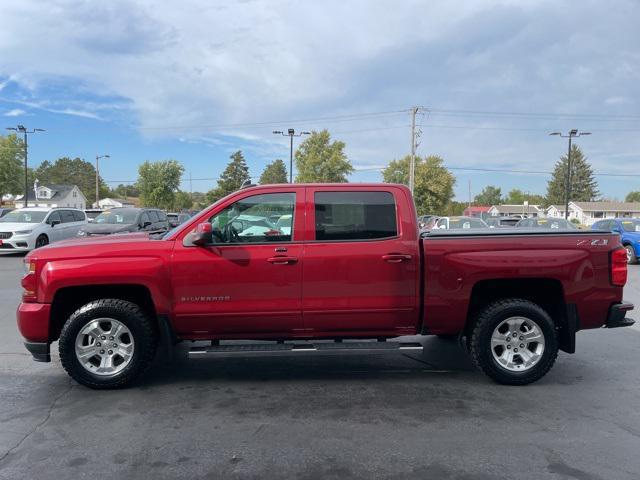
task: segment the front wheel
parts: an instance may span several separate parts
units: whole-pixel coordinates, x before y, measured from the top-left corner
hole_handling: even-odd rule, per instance
[[[35,249],[40,248],[45,246],[48,245],[49,241],[47,236],[45,235],[39,235],[41,236],[37,237],[35,244]]]
[[[69,375],[79,383],[94,389],[108,389],[125,387],[138,378],[149,365],[155,355],[157,340],[155,329],[147,314],[137,304],[117,299],[99,299],[86,304],[73,313],[64,326],[60,335],[59,348],[61,363]]]
[[[470,354],[477,367],[498,383],[512,385],[523,385],[531,383],[543,377],[552,367],[557,357],[558,345],[556,330],[552,318],[538,305],[525,299],[504,299],[488,305],[478,316],[470,338]]]

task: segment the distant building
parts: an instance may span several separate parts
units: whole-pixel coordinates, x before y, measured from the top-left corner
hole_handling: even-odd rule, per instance
[[[615,202],[604,201],[600,202],[569,202],[569,219],[576,219],[582,224],[587,225],[591,225],[598,220],[608,218],[640,218],[640,202]]]
[[[490,216],[514,216],[537,217],[544,217],[545,215],[544,210],[538,205],[512,205],[507,204],[503,205],[494,205],[489,208],[488,212]]]
[[[120,199],[109,198],[99,199],[97,206],[96,203],[93,204],[94,208],[107,209],[114,208],[129,207],[133,207],[135,206],[133,202],[128,200]]]
[[[564,218],[565,216],[565,205],[550,205],[546,210],[547,217],[558,218]]]
[[[490,206],[470,206],[465,208],[463,212],[463,216],[465,216],[481,218],[487,214],[490,209]]]
[[[44,185],[39,185],[36,183],[33,190],[28,191],[27,202],[28,207],[68,207],[82,209],[86,209],[87,199],[77,185],[56,184]],[[14,203],[16,207],[22,207],[24,204],[24,195],[15,196]]]

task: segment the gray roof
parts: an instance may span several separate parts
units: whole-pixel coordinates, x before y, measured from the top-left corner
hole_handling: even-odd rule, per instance
[[[39,197],[37,201],[49,201],[53,202],[68,195],[73,189],[76,185],[58,184],[40,184],[37,188],[44,187],[48,188],[54,192],[52,196],[48,198],[43,198]],[[33,187],[29,189],[27,199],[29,201],[36,201],[35,193]]]
[[[494,205],[493,208],[497,209],[499,213],[506,214],[513,214],[532,213],[538,213],[542,210],[536,205],[530,205],[526,206],[520,205]]]
[[[546,208],[548,209],[552,207],[556,208],[559,211],[564,211],[565,209],[565,204],[561,205],[553,204],[555,205],[551,205],[548,207]]]
[[[598,211],[621,212],[640,212],[640,202],[620,202],[603,201],[599,202],[570,202],[578,207],[583,211],[587,211],[591,212]]]

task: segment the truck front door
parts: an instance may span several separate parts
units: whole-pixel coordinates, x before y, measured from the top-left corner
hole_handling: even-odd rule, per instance
[[[307,187],[307,237],[303,270],[303,312],[305,328],[312,332],[325,332],[337,336],[353,334],[388,335],[411,333],[418,319],[417,290],[420,264],[417,235],[416,217],[402,219],[398,201],[404,190],[385,187],[350,186],[349,191],[326,187]],[[409,199],[403,198],[403,205],[408,205]]]
[[[303,202],[303,188],[292,187],[272,193],[246,194],[237,196],[208,219],[214,230],[214,242],[206,246],[193,246],[179,240],[174,250],[171,275],[174,296],[175,327],[177,332],[205,338],[211,336],[246,338],[249,333],[255,338],[278,335],[291,336],[302,329],[301,288],[303,262],[303,245],[300,237],[304,223],[304,210],[296,201]],[[281,216],[294,218],[289,229],[281,230],[275,225]]]

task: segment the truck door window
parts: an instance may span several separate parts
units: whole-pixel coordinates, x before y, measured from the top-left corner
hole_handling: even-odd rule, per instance
[[[209,219],[212,224],[214,243],[257,243],[290,242],[293,237],[293,224],[295,201],[295,193],[274,193],[272,194],[260,194],[244,198],[234,203]]]
[[[395,200],[391,192],[316,192],[314,196],[315,208],[315,239],[323,241],[368,240],[394,237],[398,235]]]

